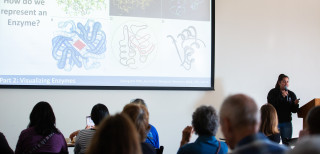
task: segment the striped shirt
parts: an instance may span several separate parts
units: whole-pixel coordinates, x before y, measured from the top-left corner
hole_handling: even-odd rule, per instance
[[[90,144],[92,138],[96,131],[95,129],[84,129],[80,131],[77,136],[76,139],[74,151],[75,154],[84,154],[86,149]]]

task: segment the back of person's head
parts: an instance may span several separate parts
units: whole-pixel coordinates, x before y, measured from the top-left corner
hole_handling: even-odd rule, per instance
[[[278,119],[276,109],[271,104],[267,103],[268,104],[264,104],[260,109],[261,117],[261,122],[259,131],[268,136],[279,133],[278,126]]]
[[[107,107],[103,104],[99,104],[101,103],[97,104],[94,106],[93,107],[91,111],[91,118],[93,122],[94,122],[96,126],[99,125],[100,122],[109,115],[109,112]]]
[[[143,142],[144,142],[150,129],[149,120],[149,114],[147,109],[145,106],[137,104],[127,104],[123,109],[122,113],[127,114],[132,121],[135,125],[138,132],[140,136],[140,141]]]
[[[141,148],[140,143],[139,136],[136,129],[134,125],[128,116],[124,114],[117,114],[113,116],[110,116],[101,122],[100,127],[95,134],[86,153],[89,154],[100,154],[104,153],[111,154],[141,154]]]
[[[235,128],[241,128],[249,126],[253,126],[259,124],[260,119],[258,111],[258,108],[254,100],[250,97],[246,95],[242,94],[235,94],[237,95],[232,95],[226,98],[223,103],[221,107],[220,113],[220,117],[223,118],[227,117],[230,121],[232,126]]]
[[[52,108],[48,102],[41,101],[34,106],[32,110],[29,119],[30,117],[30,122],[27,128],[34,127],[37,133],[44,136],[49,135],[49,134],[54,132],[58,132],[58,131],[55,125],[56,119]]]
[[[206,135],[215,136],[219,125],[219,121],[218,116],[215,109],[211,106],[201,106],[196,109],[192,116],[192,125],[197,135]]]
[[[254,100],[250,97],[246,95],[242,94],[235,94],[237,95],[233,95],[226,98],[223,103],[220,110],[220,119],[221,129],[226,139],[227,144],[228,144],[231,149],[234,149],[236,144],[243,138],[250,135],[256,134],[259,130],[259,124],[260,116],[259,118],[258,108]]]
[[[309,133],[313,135],[314,134],[320,135],[320,106],[315,106],[317,107],[312,108],[309,112],[307,116],[307,124]]]
[[[147,106],[144,100],[140,98],[137,98],[133,100],[129,103],[135,104],[139,104],[144,106],[147,107]]]

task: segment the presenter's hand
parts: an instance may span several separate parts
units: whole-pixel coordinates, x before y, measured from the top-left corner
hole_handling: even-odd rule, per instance
[[[282,96],[285,97],[288,95],[288,91],[282,90],[281,93],[282,91]]]
[[[190,141],[191,137],[194,132],[192,126],[187,126],[182,132],[182,139],[180,143],[180,147],[184,145],[185,144],[186,144]]]

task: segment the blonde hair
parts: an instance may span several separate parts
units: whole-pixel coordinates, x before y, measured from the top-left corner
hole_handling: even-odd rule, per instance
[[[149,120],[149,113],[146,107],[140,104],[127,104],[123,109],[122,113],[127,114],[132,121],[135,125],[138,132],[140,136],[140,141],[143,142],[144,142],[150,129]]]
[[[127,115],[123,114],[116,114],[115,116],[110,116],[102,121],[90,144],[85,154],[98,154],[102,153],[115,154],[142,154],[142,152],[138,133],[134,125],[131,120]]]
[[[260,132],[261,132],[267,136],[268,136],[279,133],[278,124],[278,118],[276,110],[271,104],[267,103],[260,108],[261,116]]]

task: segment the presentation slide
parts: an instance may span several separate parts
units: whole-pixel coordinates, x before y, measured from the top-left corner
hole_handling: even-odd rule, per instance
[[[79,0],[0,0],[0,87],[21,86],[58,86],[75,87],[79,86],[98,87],[170,87],[182,88],[188,87],[203,88],[212,88],[213,76],[213,43],[212,4],[211,0]]]

